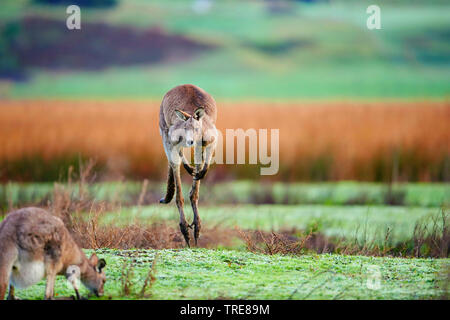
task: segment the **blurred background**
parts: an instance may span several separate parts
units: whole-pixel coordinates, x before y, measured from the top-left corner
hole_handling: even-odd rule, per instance
[[[69,166],[76,172],[83,161],[96,159],[97,181],[136,180],[164,181],[167,166],[157,126],[159,105],[164,94],[175,85],[190,83],[200,86],[215,97],[219,106],[218,128],[280,128],[280,172],[273,176],[259,176],[259,165],[216,165],[208,176],[209,181],[250,180],[293,182],[339,181],[344,180],[374,182],[448,182],[450,178],[450,104],[450,36],[449,3],[445,1],[416,0],[376,1],[381,9],[381,30],[368,30],[366,9],[373,1],[332,0],[326,1],[292,1],[270,0],[239,1],[187,0],[180,1],[120,0],[3,0],[0,17],[0,181],[45,182],[65,180]],[[77,3],[81,9],[81,30],[67,30],[66,6]]]

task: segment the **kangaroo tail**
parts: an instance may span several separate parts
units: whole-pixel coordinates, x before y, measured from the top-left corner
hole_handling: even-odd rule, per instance
[[[166,203],[164,204],[170,203],[171,199],[172,200],[175,193],[175,188],[174,175],[173,170],[171,166],[169,166],[168,174],[167,185],[166,193],[165,197],[160,199],[160,203]]]

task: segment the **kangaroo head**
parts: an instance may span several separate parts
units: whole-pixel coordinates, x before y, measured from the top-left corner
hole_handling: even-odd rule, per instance
[[[174,127],[171,131],[170,136],[172,141],[180,143],[185,147],[192,147],[196,141],[202,141],[202,118],[205,113],[204,107],[199,107],[201,108],[196,109],[193,115],[191,115],[179,109],[176,109],[175,112],[177,116],[181,121],[174,125]]]
[[[84,285],[93,293],[97,296],[103,295],[104,289],[104,285],[106,281],[106,277],[105,273],[103,269],[106,265],[106,261],[103,259],[99,259],[95,253],[88,259],[88,265],[84,273],[81,274],[81,280]]]

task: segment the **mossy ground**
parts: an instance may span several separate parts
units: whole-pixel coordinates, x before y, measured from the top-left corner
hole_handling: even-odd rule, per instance
[[[382,258],[323,254],[319,255],[290,256],[253,254],[249,252],[229,250],[188,249],[170,250],[123,250],[101,249],[96,252],[107,260],[107,281],[102,299],[327,299],[425,299],[440,298],[444,294],[443,279],[446,275],[445,271],[450,265],[450,259],[422,259]],[[42,299],[46,282],[42,282],[26,290],[17,290],[17,295],[23,299]],[[122,294],[121,276],[125,266],[129,267],[133,265],[131,294],[127,297]],[[138,296],[151,266],[156,254],[155,279],[152,287],[147,290],[145,296]],[[58,277],[55,290],[59,297],[73,295],[72,290],[63,277]],[[380,273],[380,285],[371,285],[378,269]],[[83,288],[83,295],[88,292]]]

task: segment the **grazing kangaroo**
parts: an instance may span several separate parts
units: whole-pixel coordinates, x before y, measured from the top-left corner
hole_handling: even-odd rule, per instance
[[[217,131],[215,125],[217,114],[216,104],[214,98],[196,85],[187,84],[178,86],[167,92],[162,101],[160,109],[159,125],[165,151],[169,164],[166,196],[161,199],[159,203],[169,203],[172,199],[176,189],[176,203],[180,217],[180,229],[188,246],[190,246],[188,228],[194,227],[195,246],[199,236],[201,225],[198,209],[198,202],[200,182],[208,171],[217,142]],[[193,223],[188,225],[183,211],[184,199],[182,193],[180,174],[180,166],[181,162],[188,173],[194,177],[190,194],[190,200],[194,215]],[[194,147],[195,166],[193,168],[183,154],[183,148],[190,148]]]
[[[103,269],[106,265],[105,259],[100,259],[94,254],[88,259],[84,253],[76,244],[61,220],[42,209],[30,207],[11,212],[6,217],[0,224],[0,299],[4,299],[8,284],[9,288],[8,299],[14,299],[14,287],[25,288],[37,283],[45,276],[47,280],[45,292],[45,299],[52,299],[54,295],[54,283],[57,274],[65,275],[74,287],[78,299],[79,297],[78,290],[74,276],[78,276],[83,284],[92,292],[98,296],[103,294],[103,289],[106,278]]]

